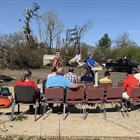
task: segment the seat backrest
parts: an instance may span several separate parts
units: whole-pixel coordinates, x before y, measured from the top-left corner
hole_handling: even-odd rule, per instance
[[[58,99],[63,99],[64,97],[64,89],[62,88],[57,87],[59,88],[45,88],[45,98],[49,99],[60,98]]]
[[[140,97],[140,87],[133,87],[130,92],[130,98],[135,97]]]
[[[36,101],[36,93],[34,89],[34,87],[25,85],[23,86],[15,86],[14,89],[15,98],[16,102],[25,103],[31,103]]]
[[[123,87],[123,83],[125,83],[123,81],[119,81],[117,87]]]
[[[100,88],[96,89],[92,88],[88,88],[87,91],[87,93],[86,100],[95,99],[101,99],[102,98],[103,100],[104,96],[104,88]]]
[[[122,96],[123,91],[124,91],[123,87],[109,87],[111,88],[107,88],[107,92],[106,96],[107,100],[109,98],[121,98]]]
[[[112,87],[112,83],[99,83],[99,88],[104,88],[105,93],[107,90],[107,88]]]
[[[84,88],[72,88],[74,89],[71,88],[67,88],[66,93],[66,101],[69,100],[81,99],[82,101],[84,98]]]
[[[85,86],[87,91],[88,88],[93,88],[93,82],[82,82]]]

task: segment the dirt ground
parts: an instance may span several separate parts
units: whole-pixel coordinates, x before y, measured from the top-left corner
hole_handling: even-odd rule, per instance
[[[34,114],[27,114],[29,113],[23,115],[23,120],[17,119],[11,122],[10,120],[11,108],[5,109],[0,109],[0,139],[18,139],[22,140],[27,139],[35,139],[39,140],[44,139],[63,139],[67,140],[76,139],[105,140],[140,140],[140,113],[139,109],[140,107],[138,103],[135,107],[130,113],[129,111],[129,116],[125,113],[118,112],[113,104],[113,108],[110,104],[107,104],[107,119],[104,119],[102,112],[97,112],[97,110],[91,106],[86,106],[88,114],[86,120],[82,120],[82,113],[80,108],[76,106],[72,107],[71,106],[67,108],[69,113],[65,120],[62,120],[62,114],[58,114],[58,107],[55,105],[54,110],[50,110],[46,112],[44,121],[42,115],[37,115],[38,120],[34,123]],[[1,75],[9,76],[15,78],[14,81],[1,84],[1,86],[8,86],[13,94],[13,85],[16,79],[18,79],[22,76],[23,70],[1,70]],[[36,69],[32,71],[32,79],[38,78],[41,80],[45,79],[50,72],[50,69]],[[115,87],[118,82],[126,77],[125,73],[119,72],[111,72],[111,78]],[[82,75],[82,68],[80,73],[80,69],[75,67],[75,72],[78,76]],[[105,69],[101,70],[103,71],[99,71],[99,79],[103,76]],[[21,109],[22,112],[28,110],[28,106],[22,106]],[[65,67],[65,74],[67,71],[69,67]],[[15,117],[18,118],[17,112],[15,113]],[[43,111],[43,107],[41,107],[41,112]],[[15,109],[17,111],[17,105]]]

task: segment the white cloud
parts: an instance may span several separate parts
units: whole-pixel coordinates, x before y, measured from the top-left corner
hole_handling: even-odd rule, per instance
[[[140,33],[140,30],[127,30],[127,32],[134,33]]]

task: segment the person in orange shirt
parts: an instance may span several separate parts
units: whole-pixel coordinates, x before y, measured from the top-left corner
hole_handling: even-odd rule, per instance
[[[123,87],[125,91],[123,92],[122,97],[125,101],[125,99],[128,100],[129,98],[131,89],[133,88],[131,87],[138,87],[139,82],[132,74],[132,69],[128,69],[126,72],[126,76],[127,76],[124,81]],[[128,106],[128,110],[130,111],[131,110],[130,106],[130,102],[129,101],[127,102]],[[120,110],[124,111],[125,109],[124,105],[123,108]]]
[[[15,82],[14,87],[19,85],[23,85],[24,86],[25,85],[32,86],[36,92],[37,94],[39,91],[38,86],[36,85],[34,81],[30,80],[32,73],[30,70],[25,70],[23,74],[23,75],[20,80],[16,81],[16,84]],[[29,108],[30,112],[34,111],[33,110],[33,105],[30,105]]]

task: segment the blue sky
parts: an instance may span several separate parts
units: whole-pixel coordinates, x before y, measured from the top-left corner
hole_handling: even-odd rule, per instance
[[[52,10],[53,10],[58,13],[59,18],[65,26],[65,30],[69,28],[71,28],[70,29],[75,27],[75,25],[82,26],[86,20],[93,20],[93,28],[89,31],[85,33],[82,39],[82,42],[84,42],[90,45],[95,45],[95,42],[99,42],[97,41],[102,38],[105,33],[107,33],[111,39],[115,39],[120,35],[126,32],[130,35],[130,39],[140,45],[140,0],[33,0],[35,1],[29,0],[0,0],[0,33],[13,33],[18,31],[23,28],[23,23],[19,22],[18,19],[24,19],[24,11],[26,7],[27,6],[30,10],[32,7],[32,3],[35,2],[40,6],[39,12],[40,14],[47,11]],[[33,20],[31,26],[31,27],[33,31],[33,34],[37,36],[38,35],[36,23],[35,25]]]

